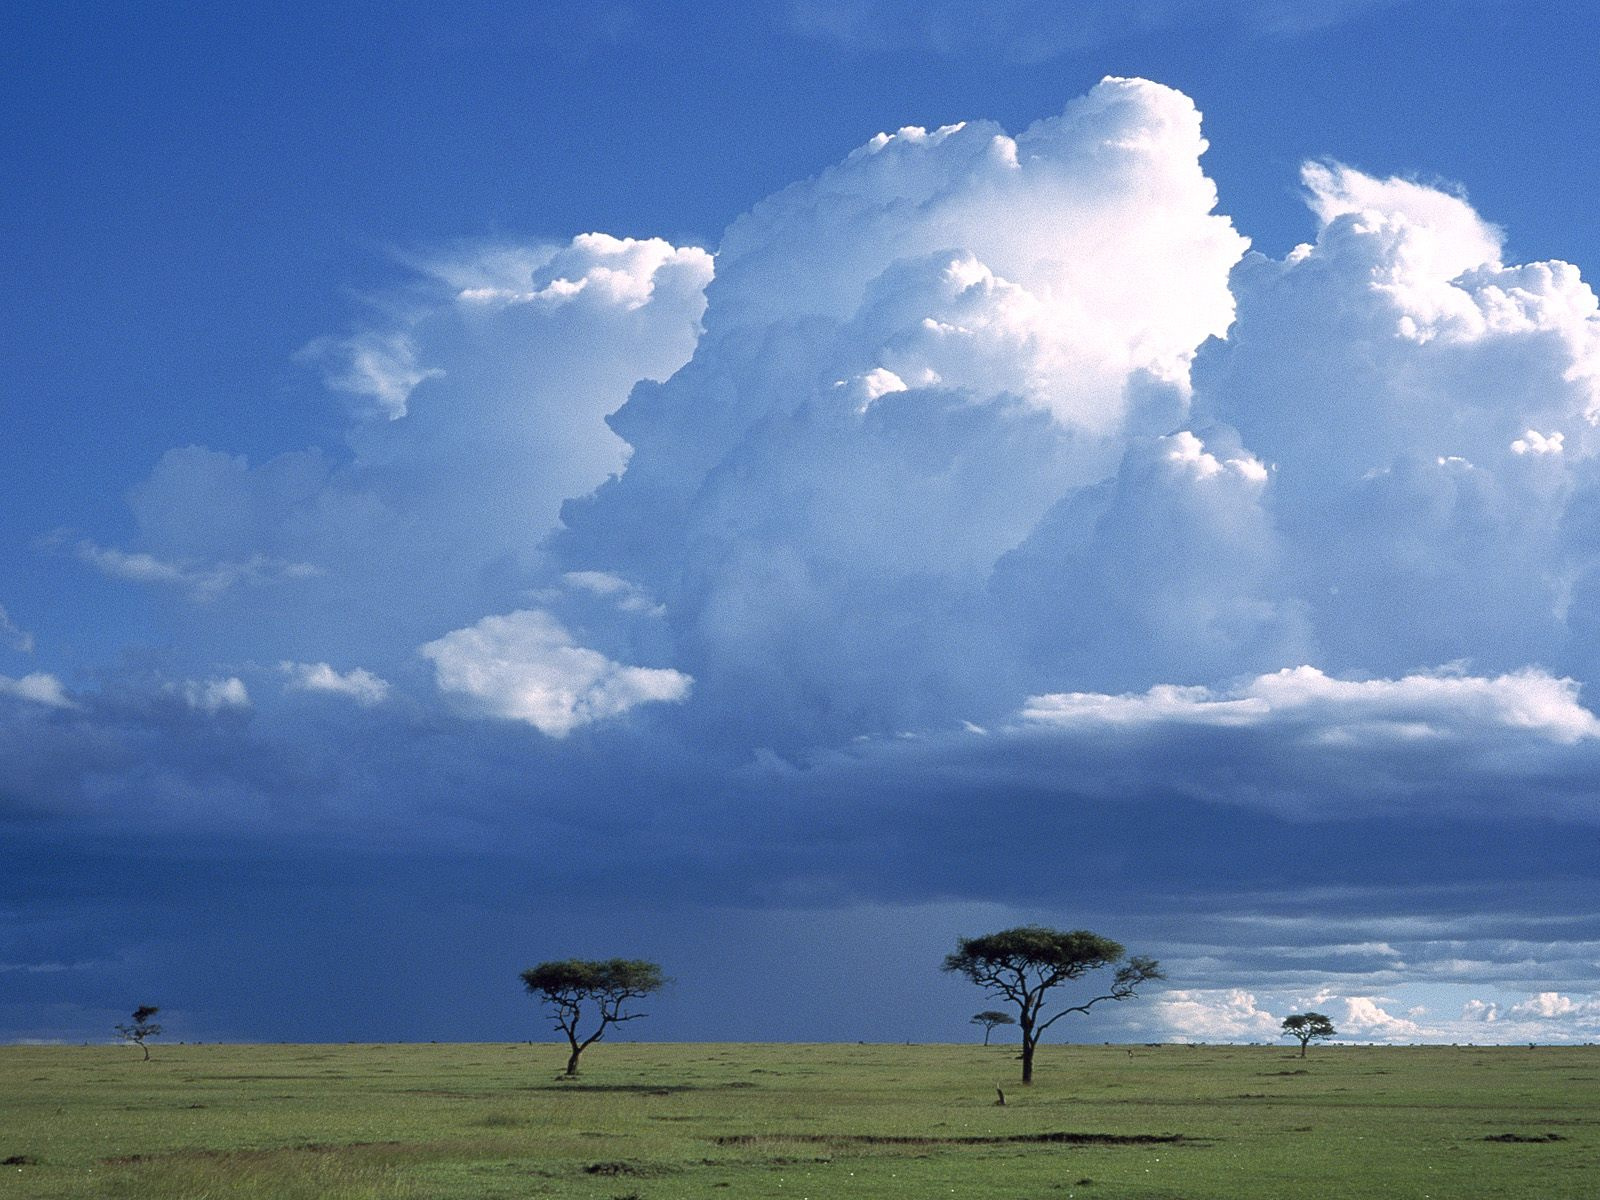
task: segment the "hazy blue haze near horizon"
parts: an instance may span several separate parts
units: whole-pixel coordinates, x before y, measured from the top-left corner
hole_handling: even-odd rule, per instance
[[[194,3],[16,7],[0,17],[0,226],[6,238],[0,389],[0,1039],[97,1040],[138,1003],[160,1004],[173,1040],[522,1040],[547,1034],[516,973],[544,957],[650,956],[676,980],[629,1037],[717,1040],[962,1040],[985,997],[937,969],[956,937],[1025,921],[1094,929],[1167,963],[1167,988],[1060,1030],[1068,1040],[1271,1040],[1283,1014],[1318,1006],[1357,1041],[1594,1041],[1599,1035],[1600,348],[1596,16],[1585,3],[1436,2],[799,0],[767,6],[296,4],[227,14]]]

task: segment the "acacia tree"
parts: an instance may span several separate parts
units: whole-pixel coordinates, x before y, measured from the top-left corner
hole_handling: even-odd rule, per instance
[[[1284,1019],[1281,1025],[1283,1036],[1294,1037],[1300,1041],[1300,1057],[1305,1058],[1308,1044],[1312,1041],[1336,1036],[1336,1030],[1328,1016],[1319,1013],[1310,1013],[1290,1015]]]
[[[1022,1049],[1022,1083],[1032,1084],[1034,1053],[1039,1037],[1059,1018],[1070,1013],[1086,1013],[1092,1006],[1106,1000],[1120,1001],[1134,996],[1136,988],[1144,982],[1164,977],[1156,960],[1142,956],[1125,957],[1123,945],[1081,929],[1069,933],[1031,924],[980,937],[959,939],[957,951],[946,956],[942,969],[962,974],[995,997],[1010,1001],[1017,1006]],[[1059,985],[1120,962],[1105,992],[1045,1017],[1044,1008],[1047,993]]]
[[[984,1046],[990,1045],[990,1036],[994,1028],[1001,1025],[1016,1025],[1016,1020],[1007,1013],[995,1010],[986,1010],[973,1015],[970,1023],[982,1025],[984,1029]]]
[[[541,963],[520,973],[527,991],[549,1006],[553,1023],[567,1036],[571,1050],[566,1069],[567,1076],[576,1076],[582,1050],[602,1038],[608,1026],[640,1018],[648,1014],[623,1011],[626,1003],[659,990],[666,982],[659,965],[649,961],[617,959],[601,961],[571,959]],[[580,1026],[591,1008],[599,1022],[588,1035],[580,1034]]]
[[[141,1005],[132,1013],[132,1022],[127,1024],[118,1024],[114,1028],[124,1041],[139,1046],[143,1053],[143,1061],[150,1060],[150,1052],[145,1040],[162,1035],[162,1026],[149,1020],[160,1011],[158,1006]]]

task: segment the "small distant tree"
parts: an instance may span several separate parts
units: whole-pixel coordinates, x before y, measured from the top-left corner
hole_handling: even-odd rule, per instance
[[[150,1020],[160,1011],[158,1006],[141,1005],[133,1011],[131,1023],[118,1024],[114,1028],[124,1041],[139,1046],[143,1053],[143,1061],[150,1060],[150,1052],[146,1043],[147,1039],[161,1036],[163,1026]]]
[[[541,963],[520,973],[527,991],[549,1007],[554,1025],[566,1035],[571,1051],[565,1074],[576,1076],[580,1057],[586,1048],[603,1037],[608,1026],[640,1018],[648,1014],[624,1011],[627,1003],[657,991],[667,983],[658,964],[649,961],[617,959],[602,961],[574,959]],[[588,1022],[590,1012],[597,1023],[586,1035],[579,1028]]]
[[[1310,1013],[1290,1015],[1284,1019],[1281,1025],[1283,1036],[1297,1038],[1300,1043],[1300,1057],[1305,1058],[1308,1045],[1311,1041],[1335,1037],[1337,1032],[1329,1017],[1319,1013]]]
[[[992,1031],[996,1026],[1016,1024],[1016,1020],[1005,1012],[994,1010],[986,1010],[973,1016],[970,1023],[982,1025],[984,1029],[984,1046],[989,1045]]]
[[[1039,926],[1024,926],[976,938],[959,939],[957,951],[947,956],[942,968],[964,975],[994,996],[1016,1004],[1021,1037],[1022,1083],[1032,1084],[1034,1053],[1039,1037],[1059,1018],[1071,1013],[1087,1013],[1092,1006],[1106,1000],[1120,1001],[1134,996],[1139,984],[1164,977],[1156,960],[1141,956],[1126,957],[1123,945],[1084,930],[1065,932]],[[1048,991],[1093,971],[1118,964],[1106,991],[1079,1004],[1066,1007],[1045,1018],[1043,1011]]]

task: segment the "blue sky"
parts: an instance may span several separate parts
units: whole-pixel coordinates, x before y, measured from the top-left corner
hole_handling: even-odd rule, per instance
[[[0,1039],[99,1039],[137,1003],[159,1003],[173,1037],[209,1039],[525,1039],[544,1028],[515,977],[530,962],[569,955],[655,957],[677,981],[634,1034],[670,1038],[960,1040],[982,998],[936,970],[955,938],[1027,920],[1098,930],[1168,964],[1168,987],[1064,1032],[1076,1038],[1270,1039],[1283,1014],[1316,1006],[1359,1040],[1593,1040],[1600,1031],[1600,914],[1595,911],[1600,448],[1595,22],[1586,5],[1374,0],[987,4],[803,0],[769,5],[294,5],[226,17],[200,5],[61,6],[0,17],[0,217],[8,246],[0,360],[0,839]]]

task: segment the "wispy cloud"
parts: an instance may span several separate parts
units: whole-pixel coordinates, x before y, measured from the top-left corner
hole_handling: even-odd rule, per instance
[[[1337,25],[1368,12],[1403,6],[1416,0],[1002,0],[980,3],[975,0],[933,0],[919,4],[906,0],[790,0],[790,24],[798,32],[862,52],[912,48],[947,56],[990,54],[1026,63],[1041,63],[1068,54],[1091,51],[1164,30],[1192,28],[1221,28],[1249,35],[1286,38]]]
[[[642,588],[608,572],[594,571],[570,571],[563,574],[562,579],[569,587],[609,601],[623,612],[660,616],[666,613],[665,607],[657,603]]]
[[[35,650],[35,635],[18,627],[6,611],[4,607],[0,605],[0,641],[19,653],[30,654]]]
[[[411,393],[419,384],[444,374],[442,369],[419,366],[416,347],[408,336],[402,333],[364,333],[345,338],[323,338],[312,341],[299,352],[298,361],[323,368],[326,385],[332,389],[359,398],[370,405],[373,413],[389,420],[397,420],[406,416]]]
[[[52,708],[73,708],[78,706],[67,694],[60,680],[53,675],[42,672],[35,672],[15,679],[0,675],[0,693]]]
[[[322,569],[310,563],[285,561],[257,553],[243,560],[208,563],[164,560],[146,552],[131,552],[82,540],[75,545],[78,558],[108,575],[133,582],[173,587],[184,591],[192,601],[210,602],[236,586],[252,586],[312,578],[322,574]]]

